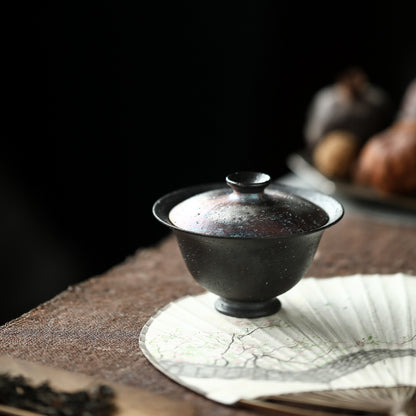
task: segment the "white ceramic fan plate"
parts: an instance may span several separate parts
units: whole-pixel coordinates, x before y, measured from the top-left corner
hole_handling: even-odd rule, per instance
[[[208,293],[183,298],[166,306],[147,322],[140,335],[140,347],[151,363],[168,376],[191,389],[221,403],[231,404],[243,399],[251,399],[263,396],[314,391],[371,387],[416,386],[416,277],[402,274],[390,275],[359,275],[321,279],[308,278],[280,297],[282,308],[278,313],[264,318],[252,319],[233,318],[221,314],[214,309],[215,295]]]

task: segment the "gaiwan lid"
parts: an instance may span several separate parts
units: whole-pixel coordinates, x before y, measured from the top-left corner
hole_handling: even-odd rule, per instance
[[[169,220],[177,227],[183,230],[204,235],[223,237],[250,238],[275,237],[310,232],[321,227],[327,223],[329,218],[325,210],[311,202],[292,193],[288,193],[273,187],[268,187],[271,181],[270,175],[257,172],[237,172],[226,176],[226,182],[230,188],[222,187],[197,194],[175,205],[169,212]]]

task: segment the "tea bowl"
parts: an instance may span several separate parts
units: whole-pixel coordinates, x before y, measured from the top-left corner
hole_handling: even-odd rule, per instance
[[[237,172],[227,176],[225,184],[208,184],[189,187],[172,192],[157,200],[153,206],[153,215],[162,223],[171,229],[175,235],[185,263],[191,275],[202,287],[218,296],[215,307],[221,313],[235,317],[255,318],[279,312],[281,304],[277,297],[295,286],[304,275],[312,262],[323,232],[342,218],[344,211],[342,205],[332,197],[313,190],[296,188],[272,183],[268,175],[257,172]]]

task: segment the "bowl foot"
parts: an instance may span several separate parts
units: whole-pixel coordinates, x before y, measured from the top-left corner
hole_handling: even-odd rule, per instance
[[[281,302],[276,298],[261,302],[242,302],[225,299],[220,297],[216,300],[215,305],[216,310],[226,315],[234,317],[245,318],[256,318],[270,315],[275,313],[279,311],[281,307]]]

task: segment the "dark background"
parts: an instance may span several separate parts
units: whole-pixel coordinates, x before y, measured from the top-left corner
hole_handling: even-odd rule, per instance
[[[0,159],[0,323],[11,319],[56,294],[71,284],[102,272],[122,261],[140,247],[155,243],[168,232],[152,218],[151,206],[158,197],[171,190],[196,183],[222,180],[227,173],[240,169],[262,170],[276,177],[287,172],[285,161],[287,154],[303,146],[302,130],[307,107],[313,94],[320,88],[331,83],[338,72],[350,65],[360,65],[369,75],[372,81],[386,90],[397,108],[405,88],[416,74],[415,9],[400,3],[335,2],[319,7],[315,2],[261,1],[215,2],[194,0],[190,1],[76,3],[60,1],[24,6],[18,2],[2,8],[2,88],[3,114]]]

